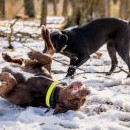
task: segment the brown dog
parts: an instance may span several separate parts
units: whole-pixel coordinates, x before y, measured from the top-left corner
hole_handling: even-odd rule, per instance
[[[84,88],[82,83],[80,82],[75,82],[71,84],[67,87],[63,87],[58,84],[52,80],[51,73],[50,75],[51,69],[52,57],[54,54],[55,50],[50,39],[50,34],[47,28],[43,26],[42,29],[42,36],[45,41],[47,45],[47,49],[46,53],[41,53],[37,51],[33,51],[28,53],[30,60],[26,61],[22,59],[18,58],[13,58],[6,54],[2,55],[5,61],[10,62],[14,62],[11,64],[9,64],[9,66],[2,69],[2,73],[0,75],[0,80],[2,81],[2,85],[0,87],[0,94],[3,98],[7,99],[12,102],[23,107],[30,106],[37,106],[50,107],[55,108],[54,113],[54,114],[58,113],[65,112],[68,110],[77,110],[84,104],[87,94],[88,96],[90,92],[88,89]]]

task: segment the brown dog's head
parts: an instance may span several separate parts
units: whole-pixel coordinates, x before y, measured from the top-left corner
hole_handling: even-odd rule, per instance
[[[86,96],[90,94],[90,91],[86,88],[85,88],[81,82],[73,82],[73,83],[68,86],[69,87],[64,88],[60,91],[59,98],[59,103],[57,104],[53,114],[62,113],[67,111],[68,110],[77,110],[84,104],[86,100]]]

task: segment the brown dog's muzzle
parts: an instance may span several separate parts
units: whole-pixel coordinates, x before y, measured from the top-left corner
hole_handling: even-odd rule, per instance
[[[85,88],[85,85],[82,82],[73,82],[72,84],[69,85],[69,87],[67,88],[69,92],[68,92],[69,95],[67,96],[71,98],[79,98],[79,99],[81,98],[82,99],[83,97],[85,97],[90,94],[90,90],[89,89]],[[70,94],[69,93],[70,93]]]
[[[57,113],[66,112],[68,110],[77,110],[84,104],[86,100],[86,95],[87,97],[90,93],[90,90],[84,87],[84,85],[80,82],[73,82],[73,83],[69,85],[69,86],[64,89],[63,90],[60,95],[61,102],[58,105],[58,107],[59,111],[56,111],[55,115]]]

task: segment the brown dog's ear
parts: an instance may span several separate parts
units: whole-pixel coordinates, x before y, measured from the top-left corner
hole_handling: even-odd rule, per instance
[[[53,116],[54,114],[63,113],[67,111],[68,110],[64,107],[63,106],[63,105],[59,103],[56,105],[55,111],[54,109]]]

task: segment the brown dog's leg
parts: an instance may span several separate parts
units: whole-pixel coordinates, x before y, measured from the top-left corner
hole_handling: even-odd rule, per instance
[[[52,57],[54,55],[55,51],[55,49],[53,45],[50,37],[50,33],[48,29],[43,25],[42,24],[42,29],[41,33],[44,40],[47,46],[47,49],[46,54],[48,54]]]
[[[21,58],[15,58],[10,56],[6,53],[2,53],[2,56],[5,61],[10,62],[16,63],[22,65],[23,63],[23,59]]]
[[[21,58],[17,57],[16,59],[16,57],[12,57],[10,56],[6,53],[2,53],[2,56],[5,61],[19,64],[27,67],[32,66],[41,66],[43,65],[35,60],[25,60],[25,61]]]
[[[33,60],[35,62],[36,62],[37,65],[41,65],[41,67],[44,66],[50,73],[50,68],[51,70],[50,66],[51,68],[52,58],[51,59],[50,55],[36,51],[33,51],[28,53],[29,58]]]
[[[32,67],[39,66],[40,64],[35,60],[34,60],[28,59],[30,60],[25,60],[24,62],[24,66],[28,67]],[[41,65],[41,66],[42,66],[43,65]]]
[[[17,82],[13,75],[9,74],[11,73],[6,72],[2,72],[0,75],[0,80],[2,83],[2,85],[0,85],[0,94],[2,97],[6,97],[6,96],[17,84]]]
[[[37,51],[33,51],[28,53],[29,58],[32,60],[32,61],[28,61],[27,60],[26,65],[31,65],[32,63],[33,62],[35,63],[33,64],[39,65],[44,66],[50,73],[51,69],[52,57],[54,55],[55,49],[51,41],[50,36],[49,30],[44,26],[42,26],[42,36],[45,41],[46,45],[47,45],[47,49],[46,53],[41,53]]]

